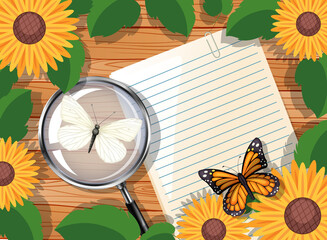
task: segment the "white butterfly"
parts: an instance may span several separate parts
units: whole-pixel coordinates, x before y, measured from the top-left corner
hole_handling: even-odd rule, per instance
[[[58,138],[61,145],[66,149],[71,151],[81,149],[89,143],[90,144],[89,151],[90,151],[94,143],[97,153],[102,160],[107,163],[113,163],[121,161],[126,156],[126,149],[124,145],[120,140],[128,142],[132,141],[136,136],[140,129],[142,124],[142,120],[134,118],[124,119],[100,126],[98,124],[94,124],[90,117],[80,104],[74,99],[71,96],[65,95],[62,100],[61,113],[62,120],[71,124],[60,128],[58,132]]]

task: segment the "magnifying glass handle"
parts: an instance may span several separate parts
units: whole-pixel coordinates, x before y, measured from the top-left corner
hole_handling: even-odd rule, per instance
[[[121,183],[123,184],[119,184],[117,187],[121,192],[125,200],[126,204],[126,206],[129,211],[134,217],[137,221],[139,225],[141,231],[141,235],[143,235],[149,228],[143,216],[136,203],[132,198],[127,189],[125,183]]]

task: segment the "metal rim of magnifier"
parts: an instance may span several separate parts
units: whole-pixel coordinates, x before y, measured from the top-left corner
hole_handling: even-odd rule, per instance
[[[116,86],[125,91],[129,95],[130,95],[140,108],[145,121],[146,132],[146,136],[145,142],[142,153],[138,160],[136,161],[135,165],[122,175],[115,179],[106,183],[96,184],[92,184],[83,182],[72,178],[66,174],[55,165],[48,154],[45,145],[43,135],[43,129],[46,117],[48,112],[50,108],[54,102],[59,96],[63,94],[61,90],[59,90],[53,94],[46,104],[42,112],[39,123],[38,135],[41,151],[47,163],[54,172],[62,179],[72,185],[83,188],[90,189],[104,189],[113,187],[118,185],[124,182],[136,172],[143,163],[147,155],[149,150],[151,132],[150,134],[150,121],[148,113],[144,105],[138,96],[126,85],[122,83],[112,79],[101,77],[87,77],[85,78],[81,78],[79,82],[76,85],[87,83],[93,83],[108,84]]]

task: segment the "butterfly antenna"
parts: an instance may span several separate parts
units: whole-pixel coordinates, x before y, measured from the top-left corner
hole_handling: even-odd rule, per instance
[[[114,112],[111,114],[105,119],[100,123],[98,124],[100,125],[105,121],[111,117],[112,115],[116,113],[117,112]]]
[[[238,166],[237,164],[238,168],[238,170],[241,174],[240,168],[239,170],[240,165],[239,164],[240,164],[240,160],[242,156],[239,156],[238,160]]]
[[[237,176],[238,172],[231,168],[228,169],[231,170],[235,172]],[[228,168],[226,166],[222,166],[222,168]]]
[[[96,122],[96,124],[98,124],[97,120],[93,106],[93,104],[91,104],[92,110],[93,111]]]

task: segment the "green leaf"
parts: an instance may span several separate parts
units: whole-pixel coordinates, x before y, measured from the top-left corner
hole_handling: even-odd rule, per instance
[[[175,230],[174,226],[169,223],[159,223],[150,227],[148,231],[144,234],[142,235],[141,240],[174,240],[175,238],[173,235],[175,231]]]
[[[232,11],[233,7],[233,0],[222,0],[222,13],[225,15],[227,15]]]
[[[1,70],[0,71],[0,98],[8,94],[11,89],[13,84],[17,82],[18,78],[16,69],[11,72],[10,73],[9,66],[8,66]]]
[[[211,16],[217,16],[218,14],[223,13],[224,15],[228,15],[231,11],[233,7],[233,0],[205,0],[203,7],[207,14],[208,14]]]
[[[211,16],[216,16],[222,12],[222,0],[205,0],[204,4],[203,2],[203,7],[206,13]]]
[[[312,109],[312,110],[319,119],[322,116],[327,113],[327,57],[324,53],[322,57],[315,62],[312,59],[308,60],[304,60],[300,62],[297,68],[295,75],[295,80],[298,84],[302,86],[302,95],[305,103],[308,108]]]
[[[5,236],[10,240],[42,240],[43,236],[41,224],[42,222],[40,213],[37,208],[33,204],[33,203],[27,200],[24,200],[24,207],[18,204],[15,208],[11,206],[9,213],[7,210],[0,210],[0,235]]]
[[[194,4],[193,0],[145,0],[146,8],[148,13],[150,17],[160,20],[163,25],[170,31],[174,33],[177,32],[187,36],[189,35],[194,25],[195,21],[195,17],[193,5]]]
[[[298,164],[305,163],[307,168],[310,166],[311,162],[315,160],[317,164],[317,170],[323,167],[327,167],[327,163],[326,158],[327,154],[327,150],[326,146],[327,142],[327,121],[323,121],[318,125],[313,128],[306,131],[301,137],[294,152],[294,156],[295,160]]]
[[[0,99],[0,137],[6,139],[10,136],[12,137],[13,141],[19,141],[25,136],[27,132],[27,128],[26,124],[32,112],[33,105],[31,101],[31,90],[23,89],[12,89],[8,94]]]
[[[232,36],[236,37],[241,40],[249,40],[261,37],[264,39],[270,39],[274,37],[277,33],[271,32],[271,30],[274,26],[271,24],[275,21],[270,17],[275,14],[276,14],[275,10],[279,8],[276,0],[244,0],[236,10],[230,16],[227,24],[227,28],[226,32],[227,36]]]
[[[246,206],[244,214],[248,214],[249,213],[253,210],[253,211],[257,211],[253,209],[247,204],[254,202],[260,202],[256,197],[254,200],[253,201],[249,195],[248,194],[246,201]],[[255,195],[257,194],[254,194],[255,198],[256,196]]]
[[[135,24],[139,17],[140,13],[140,7],[138,3],[134,0],[93,0],[93,6],[91,9],[87,19],[89,33],[91,37],[98,36],[107,36],[111,35],[115,33],[125,26],[125,28],[131,27]]]
[[[74,13],[68,17],[74,17],[76,18],[83,14],[87,14],[89,13],[92,6],[92,0],[72,0],[72,2],[68,8],[65,10],[74,10]],[[60,1],[63,2],[65,1]]]
[[[71,54],[71,58],[64,58],[64,62],[57,62],[58,68],[58,72],[51,68],[49,68],[48,72],[48,76],[50,80],[53,84],[58,86],[64,93],[68,91],[77,84],[80,78],[80,74],[85,61],[85,54],[83,44],[78,40],[74,41],[70,41],[74,47],[66,50]]]
[[[60,223],[56,229],[64,238],[66,240],[106,239],[125,240],[134,240],[138,238],[140,234],[140,229],[138,224],[134,217],[129,213],[115,207],[106,205],[98,205],[100,206],[95,206],[91,209],[77,210],[71,213]]]

